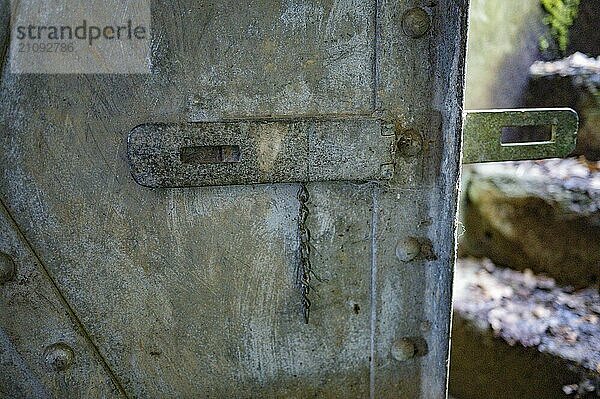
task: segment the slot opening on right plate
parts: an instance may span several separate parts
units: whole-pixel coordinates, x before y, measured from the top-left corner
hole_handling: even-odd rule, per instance
[[[555,142],[556,125],[528,125],[524,126],[506,126],[502,128],[501,141],[501,146],[517,146],[528,145],[549,144]]]

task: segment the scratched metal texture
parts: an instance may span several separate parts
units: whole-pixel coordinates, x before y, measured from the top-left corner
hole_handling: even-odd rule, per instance
[[[35,281],[22,278],[23,266],[16,271],[21,290],[32,297],[46,289],[55,305],[54,316],[41,321],[42,304],[35,313],[9,303],[0,309],[0,370],[4,381],[17,381],[6,397],[30,397],[28,388],[60,398],[93,389],[101,397],[245,397],[444,398],[446,389],[457,186],[459,171],[467,0],[413,1],[392,0],[186,1],[153,1],[152,73],[148,75],[12,75],[3,64],[0,103],[0,199],[28,247],[37,257],[22,252],[41,272]],[[128,170],[126,151],[127,134],[143,123],[185,123],[249,117],[372,116],[376,113],[394,121],[399,135],[407,128],[422,135],[422,151],[409,156],[396,155],[394,179],[385,183],[307,183],[310,194],[308,225],[312,233],[314,284],[309,324],[304,323],[296,277],[299,247],[297,184],[150,190],[135,183]],[[51,377],[36,354],[41,343],[58,339],[57,334],[66,334],[75,351],[75,364]],[[422,37],[413,39],[402,32],[402,14],[413,6],[426,6],[432,16],[432,30]],[[396,256],[398,243],[417,237],[428,254],[403,263]],[[394,343],[406,337],[420,343],[415,357],[400,362],[391,354]],[[2,26],[7,27],[8,2],[2,0]],[[8,355],[19,361],[19,368],[4,360]],[[62,378],[71,385],[55,383]]]

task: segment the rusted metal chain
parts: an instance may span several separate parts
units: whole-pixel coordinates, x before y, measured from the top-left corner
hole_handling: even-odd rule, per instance
[[[298,221],[300,242],[299,250],[300,252],[298,269],[297,274],[297,281],[301,291],[301,301],[303,314],[305,323],[308,324],[310,312],[311,303],[309,299],[311,274],[312,274],[312,267],[310,257],[310,231],[306,224],[309,214],[309,210],[307,204],[310,198],[308,190],[305,184],[301,184],[297,197],[299,202],[299,217]]]

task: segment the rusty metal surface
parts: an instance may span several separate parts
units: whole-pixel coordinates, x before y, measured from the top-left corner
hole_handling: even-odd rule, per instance
[[[170,3],[153,1],[152,75],[12,75],[3,68],[0,103],[0,187],[0,199],[47,270],[72,314],[127,397],[251,397],[444,398],[446,391],[452,265],[461,132],[467,0],[444,0],[415,12],[416,3],[405,1],[364,2],[323,0],[278,3],[266,1],[200,3],[188,0]],[[244,118],[266,118],[274,115],[299,118],[329,116],[381,117],[392,122],[408,147],[394,158],[395,175],[386,183],[310,183],[307,226],[311,233],[313,282],[310,322],[305,325],[296,275],[300,239],[298,229],[299,206],[297,184],[161,189],[142,188],[131,178],[126,153],[127,136],[134,127],[154,120],[172,125]],[[1,307],[2,350],[28,336],[28,326],[40,323],[38,316]],[[102,389],[104,382],[91,382],[73,368],[57,372],[57,378],[70,378],[75,390]],[[2,374],[28,384],[31,379],[2,364]],[[50,382],[41,381],[52,396],[62,397]],[[30,324],[9,324],[8,317],[20,318]],[[413,237],[423,254],[413,256]],[[75,360],[82,355],[74,343]]]
[[[134,128],[128,135],[128,159],[134,178],[139,184],[150,187],[181,187],[322,181],[362,181],[391,179],[393,174],[393,155],[395,147],[394,125],[377,119],[323,120],[272,120],[215,122],[180,125],[146,124]],[[218,149],[224,146],[235,147],[239,153],[236,159],[217,159],[210,153],[196,159],[186,160],[182,151],[186,149]]]

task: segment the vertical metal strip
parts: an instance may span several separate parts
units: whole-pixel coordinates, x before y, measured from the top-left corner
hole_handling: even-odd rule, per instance
[[[370,297],[371,301],[370,308],[371,313],[370,316],[370,398],[375,399],[375,394],[376,382],[375,378],[376,360],[376,346],[377,312],[377,236],[379,205],[379,185],[374,183],[372,195],[372,210],[371,233],[371,293]]]
[[[376,382],[375,375],[376,361],[375,356],[376,352],[375,343],[376,345],[377,311],[377,288],[376,284],[377,278],[377,243],[376,239],[377,233],[378,211],[379,185],[374,182],[372,196],[371,246],[371,276],[370,287],[371,291],[370,300],[370,352],[369,375],[370,398],[375,399]],[[381,28],[380,24],[381,4],[381,0],[374,0],[374,34],[373,57],[373,112],[377,112],[381,107],[379,96],[380,76],[380,44]]]
[[[375,112],[381,109],[378,93],[379,91],[380,79],[380,66],[379,62],[380,46],[380,30],[381,30],[379,21],[380,11],[380,0],[375,0],[374,3],[375,8],[374,13],[374,32],[373,55],[373,88],[372,111]]]

